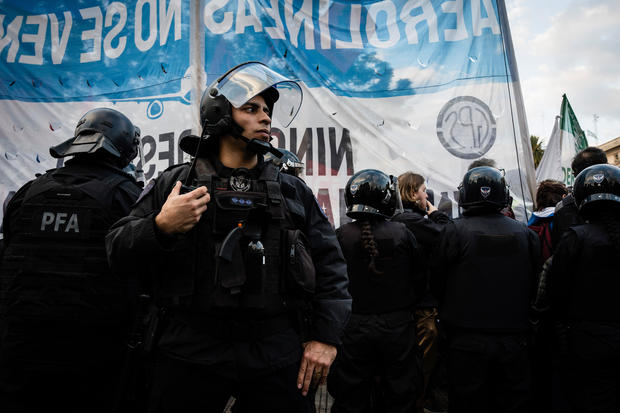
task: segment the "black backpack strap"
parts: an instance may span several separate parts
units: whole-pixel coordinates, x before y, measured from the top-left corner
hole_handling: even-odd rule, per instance
[[[278,180],[280,171],[278,167],[270,162],[266,163],[259,177],[259,181],[265,182],[266,190],[269,206],[269,210],[274,219],[284,219],[283,206],[283,200],[279,180]]]
[[[213,192],[213,187],[214,176],[216,176],[216,172],[214,167],[208,159],[204,158],[197,158],[194,169],[196,175],[196,179],[199,185],[206,185],[208,192]]]

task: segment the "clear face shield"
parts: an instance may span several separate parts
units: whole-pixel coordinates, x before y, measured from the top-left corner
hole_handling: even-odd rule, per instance
[[[272,70],[264,64],[257,62],[246,62],[232,69],[217,80],[211,87],[215,87],[235,108],[239,108],[249,100],[271,87],[276,89],[279,95],[270,118],[277,119],[286,128],[296,116],[301,106],[303,95],[301,88],[297,82],[286,78]]]
[[[145,183],[144,166],[145,161],[144,156],[143,143],[141,137],[141,132],[140,127],[134,126],[135,129],[134,142],[137,146],[138,163],[135,167],[131,161],[123,170],[133,176],[136,181],[144,188]]]
[[[396,198],[395,205],[395,211],[394,215],[399,214],[404,212],[404,210],[402,200],[400,193],[399,185],[397,176],[390,175],[390,182],[391,180],[390,189],[393,191]]]

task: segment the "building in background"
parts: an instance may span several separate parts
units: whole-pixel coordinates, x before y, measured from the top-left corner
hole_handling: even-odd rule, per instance
[[[620,137],[616,138],[598,146],[600,149],[604,150],[608,159],[608,163],[613,165],[620,166]]]

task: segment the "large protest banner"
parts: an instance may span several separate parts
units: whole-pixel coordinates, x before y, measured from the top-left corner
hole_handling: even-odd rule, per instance
[[[424,175],[442,209],[457,216],[457,186],[471,161],[481,157],[493,158],[506,172],[517,216],[525,220],[535,184],[531,149],[505,7],[502,0],[394,0],[390,1],[266,0],[152,0],[52,2],[4,0],[0,12],[0,199],[38,173],[56,165],[47,148],[72,136],[77,119],[87,110],[100,106],[115,107],[140,126],[144,138],[146,178],[152,178],[169,166],[185,159],[177,144],[181,135],[199,132],[197,109],[202,90],[232,66],[250,60],[260,61],[303,84],[304,100],[299,116],[286,129],[273,119],[273,145],[294,151],[306,163],[306,179],[331,221],[337,226],[346,221],[343,192],[347,180],[355,171],[375,167],[395,176],[409,169]]]

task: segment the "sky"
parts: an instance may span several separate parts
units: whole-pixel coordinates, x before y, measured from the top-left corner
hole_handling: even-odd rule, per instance
[[[521,83],[530,134],[539,136],[546,145],[553,127],[555,116],[559,114],[563,92],[566,94],[580,124],[584,131],[598,132],[598,140],[588,134],[589,145],[596,146],[620,136],[620,0],[505,0]],[[599,116],[596,123],[593,115]]]

